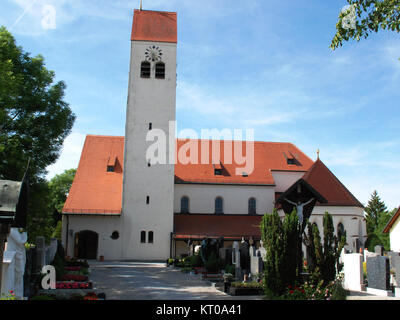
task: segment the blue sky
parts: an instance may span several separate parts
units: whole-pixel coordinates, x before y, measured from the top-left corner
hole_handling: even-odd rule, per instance
[[[177,111],[178,130],[191,127],[199,132],[203,128],[255,129],[255,140],[292,142],[314,160],[319,147],[322,160],[361,202],[366,204],[375,188],[390,209],[400,206],[400,60],[400,35],[382,31],[359,43],[351,42],[333,52],[329,47],[340,10],[346,4],[346,0],[270,0],[233,1],[223,0],[143,0],[143,9],[178,11],[178,66]],[[133,9],[139,7],[139,0],[1,0],[0,23],[10,29],[19,44],[32,55],[43,54],[48,68],[55,71],[57,79],[67,82],[66,99],[78,117],[71,135],[66,139],[61,157],[56,164],[49,167],[49,178],[69,168],[77,167],[85,134],[124,135],[128,80],[131,30]],[[55,28],[44,28],[42,21],[49,5],[55,9]]]

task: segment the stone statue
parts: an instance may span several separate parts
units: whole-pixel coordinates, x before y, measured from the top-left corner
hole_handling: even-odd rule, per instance
[[[25,244],[27,241],[27,233],[22,231],[22,229],[15,228],[11,228],[10,233],[7,240],[7,251],[12,251],[16,252],[15,255],[14,286],[14,292],[17,297],[23,297],[24,293],[24,288],[23,277],[25,272],[26,254]]]
[[[300,225],[304,224],[303,223],[303,212],[304,206],[305,206],[311,203],[314,199],[315,198],[311,198],[309,201],[302,203],[299,201],[296,203],[289,200],[285,198],[285,201],[295,206],[296,206],[297,212],[299,219]]]

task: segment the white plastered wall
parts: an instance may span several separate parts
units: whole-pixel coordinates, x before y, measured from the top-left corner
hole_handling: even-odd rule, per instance
[[[294,172],[282,171],[271,171],[273,177],[276,185],[275,192],[284,192],[296,182],[301,178],[304,176],[305,172],[300,172],[292,171]]]
[[[358,207],[342,206],[316,206],[313,211],[308,222],[312,223],[316,223],[320,231],[321,237],[323,239],[323,217],[326,211],[327,212],[332,215],[333,223],[335,229],[335,233],[337,233],[337,227],[339,223],[342,223],[345,229],[347,238],[347,244],[345,247],[346,249],[356,253],[355,241],[358,237],[360,244],[361,248],[363,246],[366,240],[366,224],[363,212],[363,208]]]
[[[119,260],[121,257],[121,249],[122,245],[121,243],[122,235],[121,220],[120,216],[74,216],[70,215],[67,219],[67,216],[63,215],[62,223],[62,242],[68,256],[73,257],[75,245],[74,243],[75,235],[81,231],[94,231],[99,235],[98,242],[97,259],[103,255],[105,260]],[[119,239],[115,240],[110,238],[114,231],[117,231],[120,235]],[[70,229],[72,232],[68,234],[68,246],[66,243],[67,233]],[[68,224],[68,231],[67,228],[67,222]]]
[[[256,199],[256,213],[261,215],[273,212],[275,192],[273,186],[249,186],[227,185],[186,184],[175,184],[174,205],[174,213],[180,213],[181,209],[181,198],[186,195],[189,199],[189,212],[195,214],[215,214],[215,200],[218,196],[223,198],[224,214],[248,214],[248,201],[251,197]]]
[[[397,219],[397,220],[392,227],[390,231],[390,247],[392,251],[400,252],[400,222],[399,224],[400,219]]]

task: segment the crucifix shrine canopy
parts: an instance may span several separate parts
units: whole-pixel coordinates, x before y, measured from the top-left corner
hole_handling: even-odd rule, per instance
[[[300,179],[289,188],[276,200],[276,204],[281,206],[285,214],[290,214],[296,206],[289,202],[298,203],[309,203],[305,205],[303,210],[304,220],[305,222],[309,218],[312,212],[314,207],[317,202],[321,203],[325,203],[328,201],[307,182],[303,179]],[[309,202],[312,198],[313,200]]]

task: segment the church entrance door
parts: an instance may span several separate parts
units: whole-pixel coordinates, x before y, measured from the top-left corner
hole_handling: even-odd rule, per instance
[[[98,235],[97,233],[93,231],[85,230],[86,231],[82,231],[77,234],[76,251],[77,258],[82,259],[97,259],[98,241]]]

